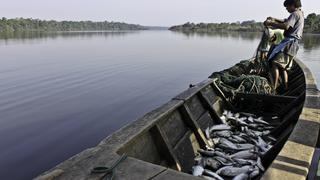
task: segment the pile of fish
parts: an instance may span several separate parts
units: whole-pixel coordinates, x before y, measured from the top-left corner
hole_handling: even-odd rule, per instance
[[[274,127],[260,117],[256,117],[255,115],[247,113],[234,113],[225,110],[220,118],[223,123],[206,128],[205,134],[207,139],[212,142],[213,146],[198,150],[198,155],[195,159],[195,164],[192,168],[192,174],[195,176],[200,176],[206,179],[211,180],[217,179],[222,180],[225,178],[229,179],[242,180],[255,178],[265,170],[260,158],[272,147],[276,140],[276,139],[270,135],[271,131]]]

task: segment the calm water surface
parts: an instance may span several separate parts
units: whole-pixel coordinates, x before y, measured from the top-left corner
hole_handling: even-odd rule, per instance
[[[205,79],[210,73],[227,68],[241,60],[249,58],[253,55],[260,38],[260,34],[249,33],[199,34],[186,34],[167,31],[143,31],[139,32],[108,32],[40,34],[0,34],[0,115],[0,179],[29,179],[77,153],[96,144],[111,133],[160,105],[187,88],[190,83],[196,83]],[[312,70],[320,80],[320,36],[314,35],[307,35],[299,52],[299,56]]]

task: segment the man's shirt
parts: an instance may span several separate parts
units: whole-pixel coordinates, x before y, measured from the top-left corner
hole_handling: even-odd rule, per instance
[[[304,25],[304,15],[302,11],[301,10],[297,10],[293,12],[292,12],[289,17],[285,20],[285,22],[289,27],[289,29],[284,32],[284,36],[287,37],[293,37],[299,40],[303,37],[302,36]]]

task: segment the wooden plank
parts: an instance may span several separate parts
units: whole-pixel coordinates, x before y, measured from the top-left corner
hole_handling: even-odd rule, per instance
[[[153,178],[151,179],[154,180],[204,180],[204,178],[200,177],[192,176],[194,175],[179,172],[168,169],[167,170],[161,173]]]
[[[187,101],[186,100],[185,104],[188,108],[194,119],[196,119],[200,118],[201,115],[206,111],[200,99],[197,95],[197,94],[195,95]]]
[[[284,116],[288,112],[295,106],[301,103],[302,103],[305,98],[305,93],[303,93],[300,95],[293,101],[288,104],[278,112],[278,114],[280,117]]]
[[[211,146],[211,144],[207,141],[205,136],[202,131],[199,125],[194,118],[191,113],[188,107],[184,105],[182,106],[181,106],[180,110],[183,115],[184,119],[186,123],[191,129],[194,132],[197,139],[199,143],[201,148],[205,148],[207,146]]]
[[[204,88],[200,91],[203,96],[206,97],[206,98],[211,106],[212,105],[220,98],[215,92],[216,91],[214,91],[212,86],[208,86]]]
[[[154,138],[149,130],[146,132],[142,133],[134,138],[130,141],[130,144],[128,144],[125,150],[125,152],[121,152],[121,154],[124,153],[132,157],[148,162],[156,164],[161,164],[161,160],[160,153],[157,149],[156,146],[158,142],[154,140]]]
[[[190,172],[191,169],[194,164],[194,161],[195,155],[200,147],[198,139],[196,137],[195,133],[191,131],[188,131],[181,139],[174,148],[174,152],[179,160],[179,161],[181,164],[181,171],[184,172]]]
[[[184,121],[182,116],[179,111],[180,110],[176,110],[174,111],[166,117],[160,120],[161,121],[157,124],[161,127],[162,130],[169,139],[169,141],[172,146],[175,145],[188,130],[187,125]]]
[[[292,95],[290,96],[297,94],[299,94],[305,90],[305,84],[301,84],[301,85],[292,90],[293,91],[290,90],[286,93],[283,95]]]
[[[193,97],[196,94],[202,89],[206,87],[207,86],[212,83],[212,79],[207,79],[186,90],[175,97],[174,96],[173,100],[182,100],[186,101]]]
[[[168,167],[169,167],[176,170],[181,171],[181,166],[179,161],[173,151],[173,149],[168,139],[168,138],[158,125],[157,125],[150,129],[154,138],[157,143],[156,144],[158,150],[160,155],[166,159]]]
[[[166,170],[166,168],[161,166],[149,163],[136,159],[129,157],[127,159],[120,163],[116,169],[115,170],[115,175],[114,179],[124,180],[128,180],[132,179],[133,180],[137,179],[141,180],[145,180],[149,179]],[[88,179],[90,178],[82,177],[72,177],[68,178],[65,179]]]
[[[212,119],[215,123],[215,124],[219,123],[223,123],[222,122],[219,116],[215,110],[213,106],[214,104],[215,103],[211,104],[210,101],[207,96],[204,95],[202,91],[200,91],[199,95],[200,99],[202,102],[204,106],[209,112]]]
[[[272,148],[263,155],[262,156],[262,160],[263,164],[268,164],[269,166],[272,162],[277,156],[277,155],[281,150],[283,146],[287,140],[291,133],[293,128],[294,128],[294,124],[291,124],[286,127],[286,128],[282,130],[281,134],[278,138],[277,136],[277,141],[275,143]],[[267,167],[266,167],[264,168],[269,168]]]
[[[300,75],[299,73],[296,77],[295,75],[291,80],[290,78],[288,83],[289,85],[290,86],[297,81],[301,79],[304,79],[304,75],[302,72]]]
[[[282,120],[280,125],[275,128],[271,131],[271,134],[275,136],[279,136],[283,131],[283,130],[287,128],[289,124],[294,123],[296,122],[293,120],[297,120],[299,115],[301,111],[301,109],[303,106],[303,104],[302,104],[299,106],[291,109],[291,110]]]
[[[204,113],[197,121],[202,131],[205,131],[206,128],[209,127],[213,126],[215,124],[210,115],[208,111]]]

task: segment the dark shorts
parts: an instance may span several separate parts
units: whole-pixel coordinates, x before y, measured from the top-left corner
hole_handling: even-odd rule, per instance
[[[296,56],[299,49],[299,45],[298,40],[295,40],[289,43],[288,44],[288,45],[284,48],[283,53],[291,56],[294,57]]]
[[[287,44],[286,46],[283,50],[283,52],[280,52],[274,56],[271,60],[272,64],[276,65],[280,68],[287,70],[291,70],[290,69],[292,66],[292,62],[294,57],[296,56],[299,49],[299,45],[297,40],[295,40]],[[273,46],[272,48],[274,48]]]
[[[284,53],[285,52],[281,52],[277,54],[276,54],[272,61],[272,65],[273,64],[277,66],[282,69],[286,70],[290,70],[292,66],[293,60],[294,57]]]

